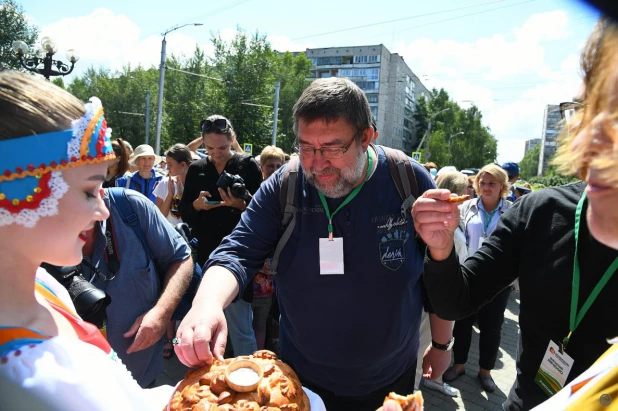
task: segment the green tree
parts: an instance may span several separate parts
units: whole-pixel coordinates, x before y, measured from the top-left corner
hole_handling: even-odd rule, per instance
[[[0,2],[0,68],[7,68],[18,69],[21,67],[18,58],[12,50],[12,45],[13,41],[20,40],[24,41],[32,49],[38,37],[39,31],[37,27],[28,23],[23,8],[14,0],[4,0]]]
[[[417,147],[431,122],[432,126],[429,140],[430,158],[422,161],[431,161],[441,166],[451,165],[459,169],[474,167],[479,168],[494,161],[497,155],[497,141],[487,126],[482,125],[482,115],[479,109],[474,105],[464,110],[456,103],[451,101],[447,91],[432,89],[429,100],[426,100],[423,95],[417,102],[417,106],[413,117],[415,124],[414,142],[413,146]],[[422,152],[428,143],[426,139],[421,150]]]
[[[258,33],[250,37],[239,28],[235,37],[228,45],[217,34],[213,39],[215,50],[212,62],[216,72],[226,82],[213,85],[225,109],[224,115],[229,118],[233,125],[237,134],[239,143],[253,143],[255,153],[271,143],[274,91],[274,53],[266,40],[266,36]]]
[[[308,77],[311,71],[311,62],[304,53],[299,53],[295,58],[290,52],[286,52],[277,58],[277,71],[281,83],[280,88],[277,145],[287,153],[291,153],[294,142],[296,137],[293,128],[293,115],[292,117],[293,106],[309,83]]]
[[[62,77],[54,77],[51,82],[55,85],[63,89],[65,89],[65,86],[64,81]]]
[[[540,152],[540,144],[537,144],[534,148],[526,153],[523,158],[519,164],[521,178],[528,180],[533,177],[537,176],[539,162]]]

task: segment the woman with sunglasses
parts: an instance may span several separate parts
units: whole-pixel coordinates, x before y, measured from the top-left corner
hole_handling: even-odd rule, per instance
[[[102,198],[102,184],[105,180],[108,167],[115,157],[100,100],[94,97],[85,105],[67,92],[48,82],[26,74],[6,70],[0,73],[0,160],[4,172],[0,176],[0,378],[2,387],[11,384],[14,388],[9,398],[2,397],[2,408],[16,401],[21,405],[9,409],[33,409],[26,402],[31,398],[38,400],[48,409],[60,410],[160,410],[171,396],[171,387],[143,391],[131,376],[99,330],[79,317],[65,288],[40,266],[44,262],[59,266],[76,266],[82,259],[82,250],[88,235],[98,222],[106,220],[109,214]]]
[[[231,146],[236,137],[232,124],[224,116],[213,115],[201,122],[202,137],[208,156],[192,163],[189,167],[185,180],[185,187],[179,208],[183,221],[189,225],[198,241],[198,263],[203,266],[211,252],[218,246],[223,238],[231,233],[238,222],[252,195],[256,192],[262,181],[262,172],[252,156],[242,153],[232,153]],[[243,299],[230,305],[225,311],[235,356],[252,354],[256,349],[256,341],[252,326],[251,302],[254,289],[249,285],[243,295]],[[241,176],[249,195],[246,199],[235,197],[229,188],[224,190],[216,185],[223,173]]]

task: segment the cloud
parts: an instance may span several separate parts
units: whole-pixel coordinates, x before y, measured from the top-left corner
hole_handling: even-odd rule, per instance
[[[307,48],[311,48],[314,46],[310,44],[303,44],[292,41],[289,37],[283,36],[269,35],[271,36],[267,36],[267,40],[271,43],[272,49],[280,52],[284,52],[288,51],[293,52],[304,52]]]
[[[162,36],[158,35],[143,36],[139,27],[123,14],[117,14],[108,9],[100,8],[87,15],[78,17],[64,18],[42,28],[40,37],[48,36],[55,40],[59,48],[58,57],[64,61],[64,53],[69,49],[76,49],[81,56],[74,72],[78,75],[90,67],[103,67],[112,71],[119,70],[126,64],[136,66],[140,64],[145,67],[159,66],[161,55]],[[213,54],[211,44],[203,45],[198,45],[196,39],[182,32],[172,32],[167,37],[166,55],[192,56],[196,46],[200,47],[207,53]]]
[[[543,113],[546,105],[570,100],[580,84],[578,65],[578,47],[562,62],[547,61],[548,47],[564,47],[572,44],[568,14],[561,10],[532,15],[520,26],[513,29],[508,33],[499,34],[469,42],[459,42],[455,40],[442,40],[436,41],[422,37],[409,43],[398,42],[392,50],[403,56],[412,69],[418,74],[428,87],[445,88],[453,100],[458,101],[463,108],[472,101],[480,108],[484,117],[484,123],[489,126],[498,140],[499,161],[520,161],[524,153],[524,143],[527,139],[540,138],[542,131]],[[581,38],[576,44],[581,48]]]

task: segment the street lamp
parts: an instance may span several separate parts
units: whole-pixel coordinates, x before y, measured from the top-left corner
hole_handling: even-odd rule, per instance
[[[59,60],[53,60],[54,55],[58,49],[54,41],[48,37],[44,37],[41,41],[42,50],[35,56],[26,57],[30,50],[28,46],[24,41],[17,40],[12,43],[12,50],[18,56],[21,66],[27,70],[33,72],[43,75],[49,81],[50,76],[64,76],[69,74],[73,71],[74,65],[79,59],[79,53],[72,49],[66,51],[66,57],[71,63],[70,67],[65,63]]]
[[[149,144],[149,133],[150,117],[151,95],[150,90],[145,88],[142,82],[136,78],[131,75],[129,77],[138,83],[142,89],[142,91],[146,90],[146,100],[145,105],[146,103],[145,112],[145,144]]]
[[[160,66],[159,85],[157,109],[156,135],[155,146],[155,154],[160,153],[160,142],[162,118],[162,112],[163,92],[166,58],[166,34],[187,26],[202,26],[202,23],[189,23],[187,24],[175,26],[161,34],[163,37],[162,41],[161,58]]]
[[[432,124],[433,119],[438,115],[447,111],[451,109],[448,107],[432,115],[429,119],[428,123],[428,127],[416,151],[419,151],[425,139],[427,138],[427,143],[425,149],[425,162],[428,162],[429,160],[430,153],[429,149],[430,137],[430,132]]]
[[[455,137],[456,137],[460,135],[464,135],[464,133],[465,132],[461,131],[450,136],[448,140],[448,145],[449,161],[452,162],[452,157],[451,140]]]

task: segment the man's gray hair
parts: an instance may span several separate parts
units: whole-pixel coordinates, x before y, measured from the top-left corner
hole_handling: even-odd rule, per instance
[[[356,139],[360,141],[362,131],[371,127],[372,113],[367,99],[364,92],[353,82],[344,78],[332,77],[314,80],[304,91],[293,107],[294,129],[295,134],[298,134],[298,125],[301,118],[308,124],[320,119],[327,123],[341,119],[347,121],[357,132]]]

